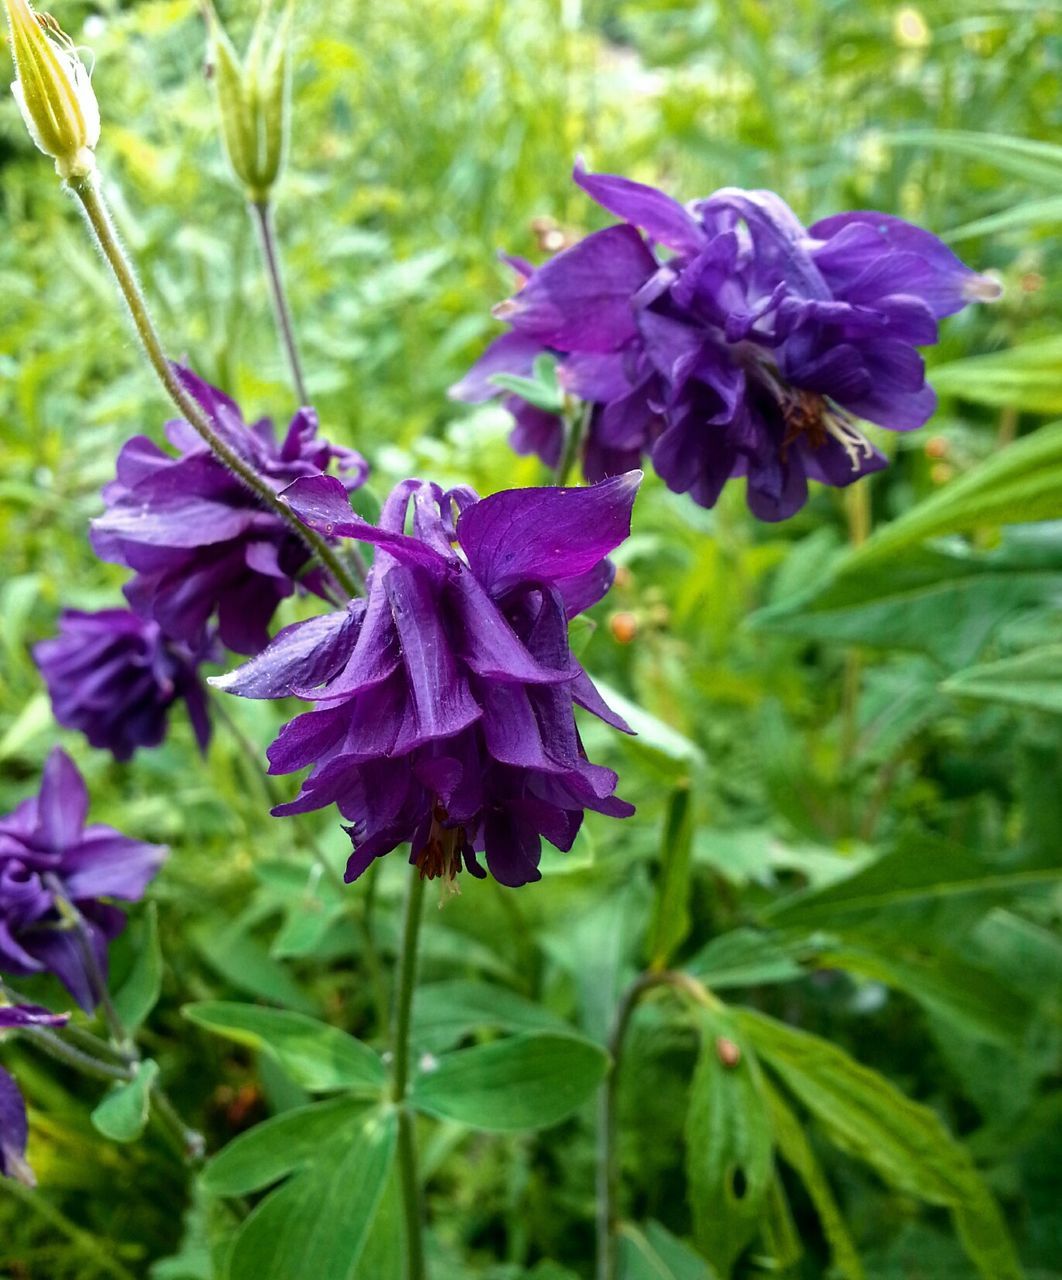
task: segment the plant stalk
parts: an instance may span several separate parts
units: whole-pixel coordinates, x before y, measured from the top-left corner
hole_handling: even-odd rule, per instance
[[[595,406],[593,402],[586,402],[577,410],[564,414],[566,427],[563,453],[554,475],[554,485],[563,486],[567,484],[578,460],[579,452],[589,432],[590,421]]]
[[[281,501],[263,478],[234,451],[216,432],[208,416],[182,385],[165,353],[131,263],[120,243],[105,201],[94,177],[71,182],[70,188],[81,204],[97,245],[111,270],[127,307],[148,360],[165,390],[180,411],[223,465],[245,485],[263,504],[281,518],[302,540],[326,568],[348,599],[359,595],[359,590],[354,577],[322,535],[301,523],[293,511]]]
[[[268,281],[278,334],[288,362],[294,387],[300,406],[306,406],[310,403],[304,378],[290,310],[287,300],[280,260],[275,237],[272,208],[268,200],[255,200],[249,202],[251,217],[257,231],[259,244]]]
[[[417,968],[417,952],[423,905],[424,885],[419,869],[414,867],[411,872],[406,897],[401,950],[399,958],[393,1013],[392,1048],[392,1098],[398,1110],[398,1159],[406,1232],[407,1254],[406,1280],[425,1280],[427,1275],[424,1251],[423,1204],[418,1172],[414,1113],[406,1106],[411,1062],[410,1030]]]

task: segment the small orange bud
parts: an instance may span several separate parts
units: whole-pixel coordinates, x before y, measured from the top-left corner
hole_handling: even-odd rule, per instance
[[[941,462],[936,464],[931,468],[930,477],[933,484],[938,485],[944,485],[954,477],[954,468],[949,464],[945,462]]]
[[[627,612],[618,612],[610,616],[609,627],[613,637],[617,643],[624,645],[630,644],[636,637],[638,629],[637,619],[633,613]]]
[[[736,1043],[724,1036],[719,1036],[716,1041],[716,1049],[720,1064],[731,1070],[740,1064],[742,1056],[741,1049]]]
[[[948,440],[941,436],[933,436],[926,443],[924,449],[925,455],[931,459],[942,459],[947,457],[950,450],[950,446]]]

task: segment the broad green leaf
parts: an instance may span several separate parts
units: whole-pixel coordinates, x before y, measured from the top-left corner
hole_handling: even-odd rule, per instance
[[[895,131],[886,135],[885,140],[894,146],[910,146],[922,149],[935,149],[967,158],[981,164],[990,164],[1002,171],[1038,185],[1062,188],[1062,147],[1047,142],[988,132],[949,130],[916,129]]]
[[[540,1128],[555,1124],[577,1110],[590,1098],[606,1074],[608,1057],[599,1046],[575,1036],[542,1032],[521,1034],[496,1042],[453,1052],[422,1066],[413,1084],[412,1102],[419,1110],[489,1132]]]
[[[1056,414],[1062,411],[1062,338],[1051,337],[1034,341],[993,354],[967,357],[933,368],[931,376],[932,384],[939,394],[951,395],[968,402],[1035,413]]]
[[[834,1044],[748,1009],[737,1012],[740,1024],[762,1058],[809,1111],[816,1116],[833,1142],[850,1154],[868,1163],[887,1184],[929,1203],[949,1207],[967,1253],[984,1280],[1020,1280],[1022,1272],[998,1208],[976,1170],[967,1150],[951,1136],[934,1111],[905,1097],[884,1077],[859,1063]]]
[[[398,1170],[394,1168],[387,1184],[351,1280],[406,1280],[406,1247],[404,1214]],[[421,1177],[427,1178],[422,1166]]]
[[[979,856],[930,837],[909,836],[898,847],[846,879],[819,889],[780,899],[763,910],[763,918],[775,926],[839,928],[844,920],[872,917],[888,909],[925,901],[967,896],[1000,898],[1062,878],[1060,866],[1001,871],[986,863]]]
[[[535,407],[549,413],[560,414],[564,408],[563,395],[556,386],[548,386],[534,379],[511,374],[495,374],[488,380],[500,389],[513,394]]]
[[[193,945],[207,964],[240,991],[306,1013],[312,1012],[314,1007],[284,966],[270,956],[266,948],[237,921],[230,923],[220,917],[211,917],[201,921],[189,931]]]
[[[814,1205],[830,1250],[833,1266],[845,1280],[863,1280],[864,1273],[859,1257],[825,1175],[798,1120],[779,1092],[769,1081],[765,1079],[764,1086],[775,1144],[782,1159],[798,1175]]]
[[[636,744],[648,748],[669,760],[693,767],[703,766],[705,762],[704,752],[697,744],[674,728],[629,699],[602,680],[595,677],[595,684],[602,696],[612,709],[624,718],[637,735]]]
[[[974,660],[994,631],[1021,607],[1057,599],[1062,588],[1062,559],[1052,565],[1023,563],[1020,555],[1005,548],[988,554],[913,548],[868,572],[862,568],[862,561],[842,560],[834,574],[800,597],[784,600],[752,615],[750,626],[778,633],[843,645],[852,644],[925,653],[951,669]],[[1059,476],[1062,481],[1062,449]]]
[[[620,1280],[716,1280],[717,1274],[699,1254],[656,1222],[649,1222],[642,1231],[629,1223],[621,1226],[619,1248]]]
[[[461,979],[425,985],[417,990],[413,1018],[413,1040],[418,1047],[437,1054],[451,1048],[468,1034],[482,1028],[514,1032],[540,1030],[571,1031],[565,1021],[543,1007],[505,988],[487,983]]]
[[[208,1162],[201,1175],[203,1187],[212,1194],[222,1196],[243,1196],[262,1189],[311,1161],[329,1141],[360,1124],[367,1107],[363,1101],[342,1097],[295,1109],[267,1119],[236,1137]]]
[[[161,991],[163,972],[163,964],[158,932],[157,905],[151,901],[147,907],[132,968],[121,987],[113,997],[114,1005],[125,1028],[132,1033],[139,1029],[157,1003]]]
[[[835,968],[886,984],[909,995],[931,1012],[940,1014],[969,1034],[1007,1045],[1021,1039],[1030,1011],[1027,1001],[1014,989],[1000,982],[991,971],[968,964],[945,954],[917,955],[897,951],[871,950],[857,936],[852,944],[827,945],[816,955],[817,964],[824,968]]]
[[[653,912],[647,940],[647,953],[651,969],[664,969],[689,932],[690,926],[689,902],[693,815],[691,794],[688,785],[680,785],[671,793],[665,815],[660,851],[660,869],[656,886]]]
[[[92,1123],[99,1132],[115,1142],[126,1143],[135,1141],[142,1135],[149,1119],[151,1090],[159,1072],[158,1064],[147,1058],[138,1064],[134,1078],[128,1082],[114,1086],[91,1113]]]
[[[836,578],[860,575],[874,566],[874,574],[901,550],[942,534],[979,528],[1057,519],[1062,515],[1062,422],[1056,422],[1016,440],[873,534],[861,547],[854,550],[834,566]]]
[[[50,702],[46,693],[42,691],[32,694],[0,740],[0,760],[6,760],[16,756],[39,735],[52,728],[54,721]]]
[[[1062,714],[1062,645],[1050,645],[1036,648],[1021,654],[959,671],[943,684],[943,691],[955,695],[1037,709],[1055,714]]]
[[[757,1233],[773,1174],[771,1132],[765,1104],[760,1071],[746,1036],[729,1010],[699,1010],[700,1051],[693,1077],[686,1126],[687,1183],[697,1246],[725,1278],[729,1276],[738,1257]]]
[[[200,1027],[272,1056],[297,1083],[312,1092],[348,1090],[371,1096],[379,1093],[386,1084],[386,1072],[378,1054],[368,1046],[339,1029],[301,1014],[232,1002],[210,1001],[185,1006],[183,1014]]]
[[[792,949],[786,948],[769,933],[748,928],[739,928],[715,938],[682,967],[712,988],[720,990],[737,987],[793,981],[804,976],[805,971],[794,957]]]
[[[801,1259],[804,1251],[781,1178],[776,1174],[771,1180],[762,1214],[758,1242],[752,1258],[753,1265],[773,1272],[786,1273]]]
[[[391,1174],[397,1130],[397,1114],[390,1110],[372,1112],[346,1134],[345,1143],[329,1145],[319,1158],[258,1204],[242,1224],[229,1255],[225,1280],[289,1280],[300,1275],[319,1280],[352,1280]]]

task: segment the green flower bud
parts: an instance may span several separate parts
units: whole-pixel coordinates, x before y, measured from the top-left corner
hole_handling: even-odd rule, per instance
[[[26,0],[3,0],[8,19],[17,78],[11,87],[28,130],[37,147],[55,160],[57,172],[68,181],[87,177],[95,171],[94,150],[100,135],[100,114],[89,76],[72,41],[49,15],[35,13]]]
[[[218,18],[210,0],[205,0],[209,39],[224,146],[232,170],[252,201],[264,204],[280,172],[286,144],[290,48],[291,4],[287,6],[270,40],[268,36],[269,0],[262,5],[245,59],[241,61]]]

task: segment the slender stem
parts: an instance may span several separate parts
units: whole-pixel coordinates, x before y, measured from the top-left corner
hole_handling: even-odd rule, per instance
[[[565,414],[565,422],[566,428],[563,454],[554,474],[554,483],[559,486],[567,484],[578,458],[580,449],[589,431],[590,420],[595,407],[594,402],[585,402],[581,407]]]
[[[25,1206],[63,1234],[95,1261],[97,1267],[120,1280],[135,1280],[133,1274],[108,1251],[107,1244],[98,1240],[90,1233],[75,1224],[44,1195],[39,1194],[12,1178],[0,1178],[0,1186],[21,1201]]]
[[[840,746],[842,763],[850,765],[853,761],[858,743],[858,707],[862,681],[862,659],[860,650],[850,646],[845,656],[842,690],[842,713]],[[845,492],[845,499],[850,545],[856,549],[865,543],[871,532],[870,490],[866,482],[852,484]]]
[[[698,1004],[715,1006],[719,1003],[703,984],[686,974],[674,971],[644,972],[630,984],[622,996],[614,1019],[607,1046],[611,1059],[611,1069],[601,1088],[598,1105],[597,1212],[597,1280],[616,1280],[617,1275],[620,1174],[616,1138],[616,1116],[620,1071],[628,1028],[636,1006],[645,993],[656,987],[669,987]]]
[[[196,1163],[202,1159],[205,1153],[206,1145],[203,1135],[184,1123],[165,1091],[156,1084],[151,1089],[153,1112],[175,1139],[181,1155],[187,1162]]]
[[[100,1079],[118,1082],[126,1082],[133,1078],[130,1067],[101,1060],[69,1044],[58,1035],[44,1027],[24,1027],[18,1033],[49,1056],[82,1073]]]
[[[166,392],[215,455],[262,503],[285,521],[319,559],[349,598],[359,594],[355,578],[323,536],[301,523],[293,511],[279,499],[266,481],[217,434],[208,416],[184,387],[166,356],[132,266],[120,243],[104,199],[93,177],[70,183],[70,188],[80,201],[97,244],[113,273],[147,357]]]
[[[427,1274],[424,1254],[422,1197],[418,1173],[414,1115],[406,1104],[410,1072],[410,1031],[417,966],[417,950],[423,905],[424,883],[418,868],[413,868],[408,885],[393,1012],[392,1035],[392,1098],[399,1110],[398,1160],[406,1230],[407,1255],[406,1280],[424,1280]]]
[[[268,281],[278,333],[286,355],[299,404],[304,407],[310,403],[303,374],[290,311],[286,297],[281,266],[274,233],[272,209],[268,199],[256,200],[249,202],[249,209],[258,234],[259,243]]]

